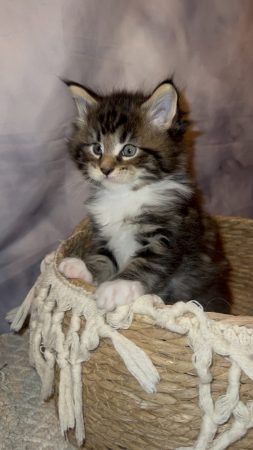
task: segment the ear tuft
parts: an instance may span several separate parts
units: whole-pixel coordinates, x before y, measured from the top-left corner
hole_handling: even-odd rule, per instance
[[[83,87],[77,84],[72,84],[72,83],[68,85],[77,108],[79,116],[79,118],[84,119],[84,117],[87,113],[88,108],[97,104],[97,101],[95,97],[87,90]]]
[[[164,130],[169,129],[175,116],[177,112],[177,106],[178,96],[177,92],[175,88],[171,83],[166,82],[157,87],[152,95],[146,101],[142,106],[146,111],[147,116],[149,121],[155,126],[159,128]]]

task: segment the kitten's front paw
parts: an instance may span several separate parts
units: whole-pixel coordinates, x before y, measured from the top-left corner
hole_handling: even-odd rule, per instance
[[[120,305],[130,304],[134,302],[139,297],[144,294],[144,289],[141,283],[137,281],[126,280],[120,279],[111,281],[105,282],[100,285],[96,291],[97,303],[98,308],[103,309],[107,311],[111,311]]]
[[[92,283],[93,279],[91,272],[87,269],[86,265],[81,259],[72,257],[68,257],[63,259],[58,268],[60,272],[68,278],[77,278],[81,279],[90,284]]]

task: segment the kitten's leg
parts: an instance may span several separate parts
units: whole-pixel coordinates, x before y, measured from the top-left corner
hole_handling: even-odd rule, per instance
[[[88,283],[92,283],[94,279],[99,284],[111,278],[116,272],[116,268],[112,261],[108,257],[104,255],[97,254],[95,255],[87,255],[85,262],[79,258],[72,257],[64,258],[60,264],[58,269],[62,273],[68,278],[78,278],[82,279]]]
[[[73,257],[68,257],[63,259],[58,268],[60,272],[68,278],[79,278],[90,284],[92,283],[93,279],[92,273],[89,271],[86,265],[81,259]]]
[[[88,255],[85,259],[86,264],[89,270],[93,275],[94,279],[96,280],[97,284],[100,284],[108,280],[116,274],[117,270],[117,268],[115,264],[108,256],[101,254],[95,254],[93,255]]]
[[[143,251],[139,251],[140,256],[134,257],[123,270],[115,275],[113,279],[106,283],[102,283],[96,291],[98,307],[110,311],[119,305],[132,303],[139,297],[147,293],[157,293],[163,288],[168,276],[168,260],[171,255],[167,256],[168,251],[164,250],[164,254],[162,254],[161,249],[162,246],[159,245],[160,254],[157,256],[157,249],[154,244],[154,249],[150,244],[149,249],[149,258],[146,257],[146,247]]]

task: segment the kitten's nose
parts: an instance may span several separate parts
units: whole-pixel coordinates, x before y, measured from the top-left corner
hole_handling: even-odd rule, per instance
[[[113,168],[108,166],[103,166],[105,167],[100,167],[100,170],[103,171],[101,172],[107,176],[113,171]]]

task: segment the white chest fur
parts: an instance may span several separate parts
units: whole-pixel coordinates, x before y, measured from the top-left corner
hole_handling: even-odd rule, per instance
[[[108,246],[113,253],[116,259],[120,269],[124,268],[131,257],[134,256],[140,245],[136,240],[137,226],[130,220],[135,218],[141,214],[143,210],[153,206],[168,202],[169,198],[173,199],[175,192],[184,188],[178,183],[173,182],[169,183],[165,180],[144,187],[136,191],[132,191],[128,187],[120,186],[112,190],[105,190],[101,191],[97,194],[96,199],[89,207],[89,211],[100,228],[102,236],[107,240]]]
[[[131,219],[137,216],[141,213],[142,208],[148,199],[148,195],[141,195],[128,189],[120,189],[112,191],[107,190],[100,192],[95,201],[90,207],[89,209],[100,229],[102,236],[108,241],[108,246],[114,255],[121,270],[125,266],[131,257],[135,254],[139,247],[139,245],[135,238],[137,229],[135,225],[131,223]]]

